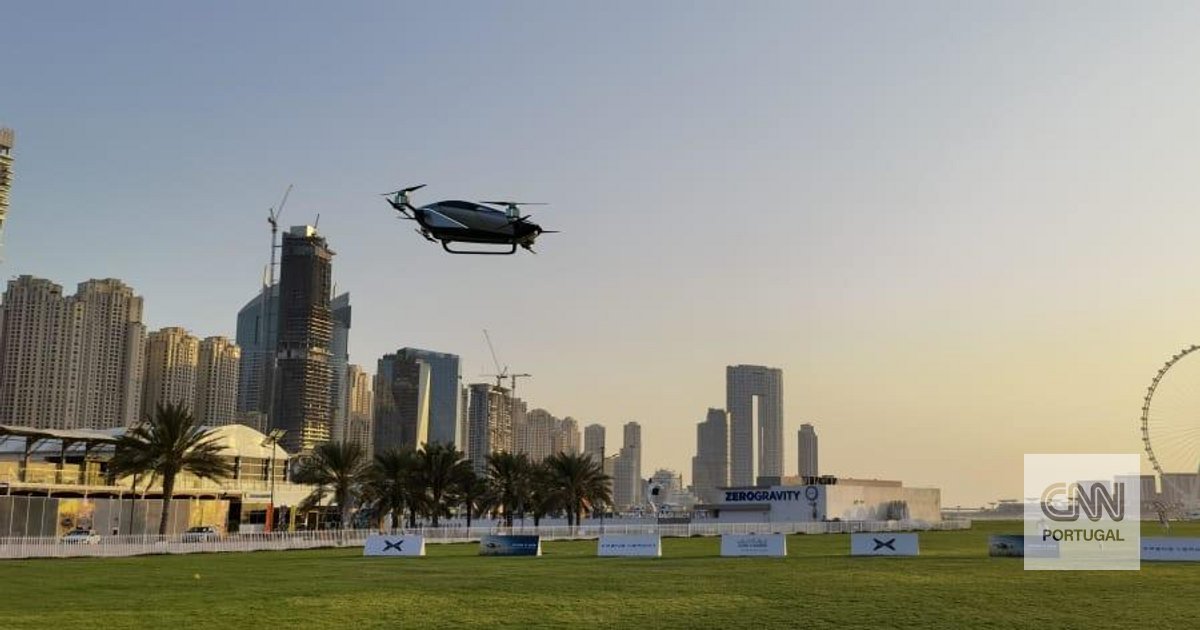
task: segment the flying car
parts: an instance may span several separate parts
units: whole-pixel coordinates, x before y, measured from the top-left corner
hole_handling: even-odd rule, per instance
[[[506,201],[488,201],[474,202],[455,200],[446,200],[417,207],[410,202],[410,194],[424,187],[423,184],[384,194],[391,206],[401,214],[401,218],[416,221],[420,227],[415,231],[431,242],[440,242],[444,250],[453,254],[476,254],[509,255],[515,253],[518,245],[534,254],[532,247],[539,234],[555,233],[529,221],[530,215],[521,216],[521,206],[542,204]],[[508,246],[508,249],[463,249],[451,248],[451,243],[467,243]]]

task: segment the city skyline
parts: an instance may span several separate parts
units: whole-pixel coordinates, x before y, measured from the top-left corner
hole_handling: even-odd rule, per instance
[[[1182,236],[1199,226],[1194,119],[1200,85],[1179,63],[1200,53],[1191,31],[1200,9],[1189,5],[1113,8],[1110,15],[1037,2],[965,8],[931,4],[862,8],[795,2],[732,8],[709,2],[551,6],[516,3],[503,7],[318,7],[286,16],[267,6],[158,7],[76,5],[28,6],[6,16],[6,51],[21,62],[8,67],[0,124],[17,132],[3,264],[7,278],[28,274],[61,282],[118,277],[148,299],[143,323],[233,337],[233,313],[261,288],[267,210],[295,182],[281,224],[319,223],[337,253],[336,280],[356,297],[351,362],[367,366],[400,343],[458,354],[465,381],[494,368],[480,329],[492,332],[500,360],[535,376],[520,383],[522,399],[616,431],[629,418],[642,422],[647,465],[688,472],[695,426],[708,407],[724,407],[721,367],[745,362],[784,370],[785,471],[792,472],[800,419],[820,423],[823,472],[943,487],[946,505],[974,505],[1018,495],[1023,452],[1139,452],[1137,413],[1145,387],[1163,360],[1197,338],[1194,257]],[[397,221],[378,193],[422,182],[431,198],[550,201],[534,215],[562,232],[538,240],[538,255],[485,260],[448,256]]]

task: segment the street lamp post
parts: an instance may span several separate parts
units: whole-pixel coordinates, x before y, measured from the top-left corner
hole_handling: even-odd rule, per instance
[[[286,434],[286,430],[277,428],[270,430],[261,445],[265,447],[270,446],[270,452],[268,473],[269,475],[269,489],[270,495],[266,523],[268,533],[274,531],[275,509],[274,501],[275,499],[275,462],[276,448],[279,440]]]

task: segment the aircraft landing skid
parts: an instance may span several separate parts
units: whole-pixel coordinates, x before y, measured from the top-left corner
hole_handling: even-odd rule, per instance
[[[442,246],[444,250],[452,254],[467,255],[511,255],[515,253],[517,249],[517,244],[512,242],[510,250],[457,250],[449,247],[449,243],[455,241],[442,241]]]

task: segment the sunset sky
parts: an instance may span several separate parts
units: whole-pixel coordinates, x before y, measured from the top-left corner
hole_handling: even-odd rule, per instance
[[[199,335],[233,335],[236,311],[257,291],[268,253],[267,209],[294,183],[283,224],[319,223],[333,250],[336,287],[352,295],[351,360],[374,372],[377,357],[405,345],[460,353],[468,381],[493,368],[481,330],[489,328],[502,363],[532,375],[518,392],[535,407],[608,426],[609,451],[619,446],[621,423],[639,420],[646,445],[643,472],[671,467],[690,481],[696,426],[709,406],[724,406],[724,366],[750,362],[784,369],[786,472],[796,473],[796,431],[810,421],[820,435],[822,472],[942,487],[944,505],[974,505],[1020,495],[1023,453],[1142,452],[1138,422],[1144,389],[1162,362],[1200,336],[1200,166],[1200,6],[1194,3],[728,2],[463,2],[442,3],[216,2],[10,2],[1,13],[0,124],[16,129],[15,179],[2,263],[5,277],[34,274],[70,287],[91,277],[120,277],[145,297],[147,326],[183,325]],[[550,203],[533,214],[548,229],[535,256],[451,257],[400,222],[378,193],[420,183],[416,200],[509,198]]]

